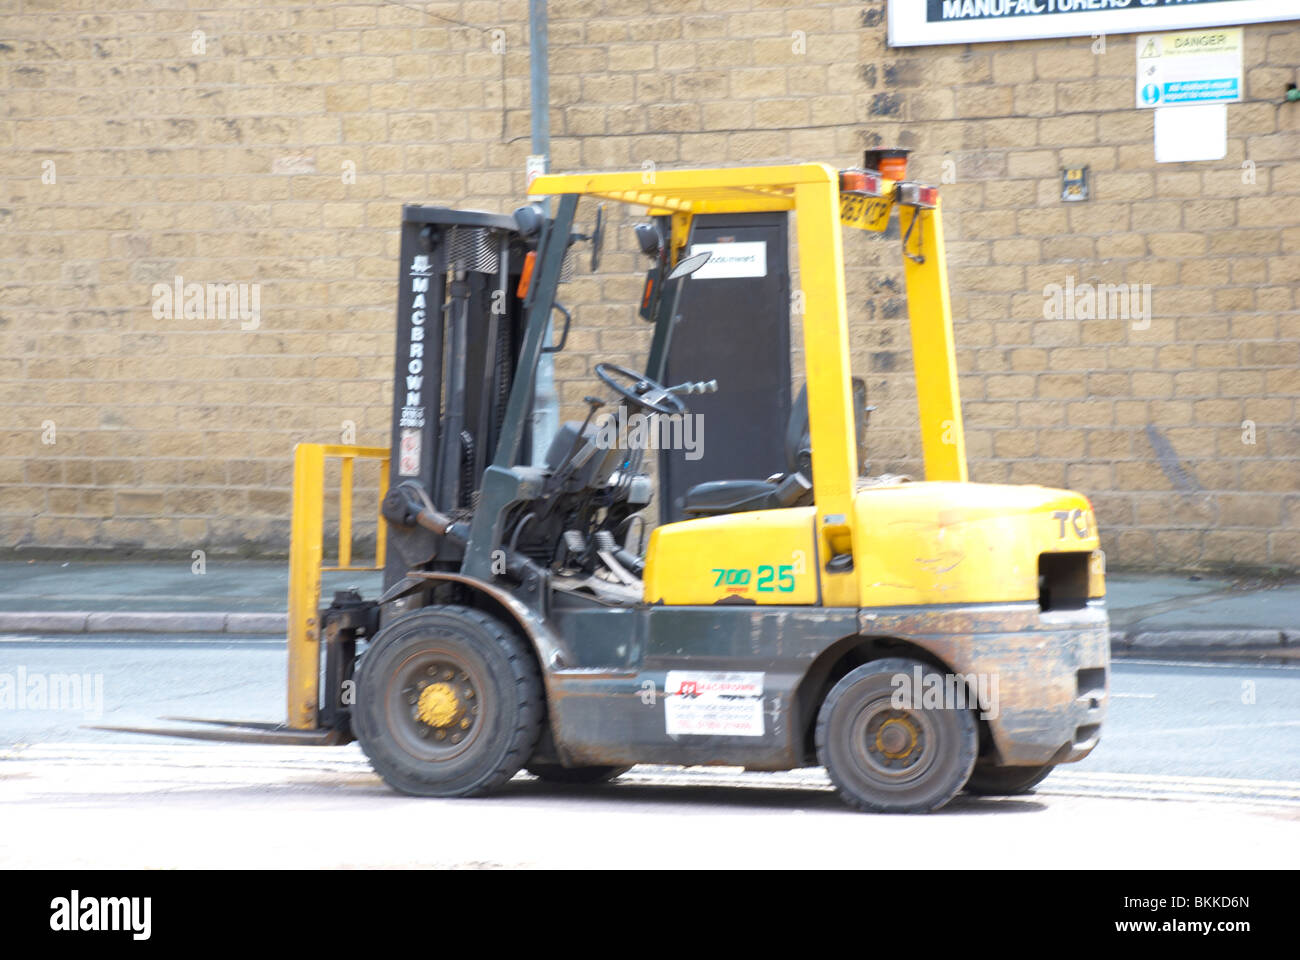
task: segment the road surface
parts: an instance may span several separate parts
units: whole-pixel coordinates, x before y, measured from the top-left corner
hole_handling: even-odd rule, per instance
[[[521,775],[496,797],[470,800],[411,799],[392,793],[374,776],[357,748],[257,747],[152,739],[85,729],[86,724],[140,724],[171,714],[274,720],[283,716],[284,653],[282,642],[104,639],[0,638],[0,674],[88,676],[91,695],[79,710],[0,709],[0,867],[709,867],[1293,867],[1300,842],[1300,675],[1298,667],[1116,661],[1112,678],[1112,707],[1101,745],[1087,761],[1058,770],[1031,796],[1000,799],[960,797],[931,817],[864,816],[841,806],[820,770],[753,775],[729,768],[638,767],[612,785],[582,788],[555,787]]]

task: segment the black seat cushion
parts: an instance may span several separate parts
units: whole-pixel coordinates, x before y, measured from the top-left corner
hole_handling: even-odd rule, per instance
[[[686,491],[683,498],[683,510],[687,515],[701,516],[772,508],[779,505],[774,500],[779,485],[763,480],[721,480],[701,483],[693,486]]]

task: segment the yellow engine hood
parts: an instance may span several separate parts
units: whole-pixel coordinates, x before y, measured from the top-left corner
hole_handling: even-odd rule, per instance
[[[855,564],[862,606],[919,604],[1028,601],[1038,597],[1038,556],[1048,552],[1090,552],[1099,550],[1098,531],[1090,502],[1080,493],[1037,486],[964,483],[919,482],[860,489],[855,496],[856,529]],[[1104,593],[1101,575],[1097,575],[1093,595]]]

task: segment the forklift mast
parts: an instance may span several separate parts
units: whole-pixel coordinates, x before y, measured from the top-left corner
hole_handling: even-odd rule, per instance
[[[515,219],[508,215],[407,204],[402,218],[391,431],[391,485],[416,484],[439,510],[454,515],[467,508],[501,433],[522,339],[523,311],[517,288],[526,253]],[[440,560],[454,561],[459,548],[421,527],[390,524],[384,579],[386,589],[436,553]],[[528,404],[519,429],[526,435]]]

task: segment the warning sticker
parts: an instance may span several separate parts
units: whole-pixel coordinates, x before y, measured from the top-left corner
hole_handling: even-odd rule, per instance
[[[1243,88],[1243,28],[1237,27],[1179,33],[1142,35],[1137,38],[1137,106],[1141,108],[1240,101]]]
[[[414,429],[403,429],[401,433],[399,459],[399,476],[418,476],[420,472],[420,465],[422,441],[421,431]]]
[[[763,672],[715,672],[669,671],[665,685],[666,732],[671,736],[696,735],[738,736],[764,736],[763,700],[764,676]]]

